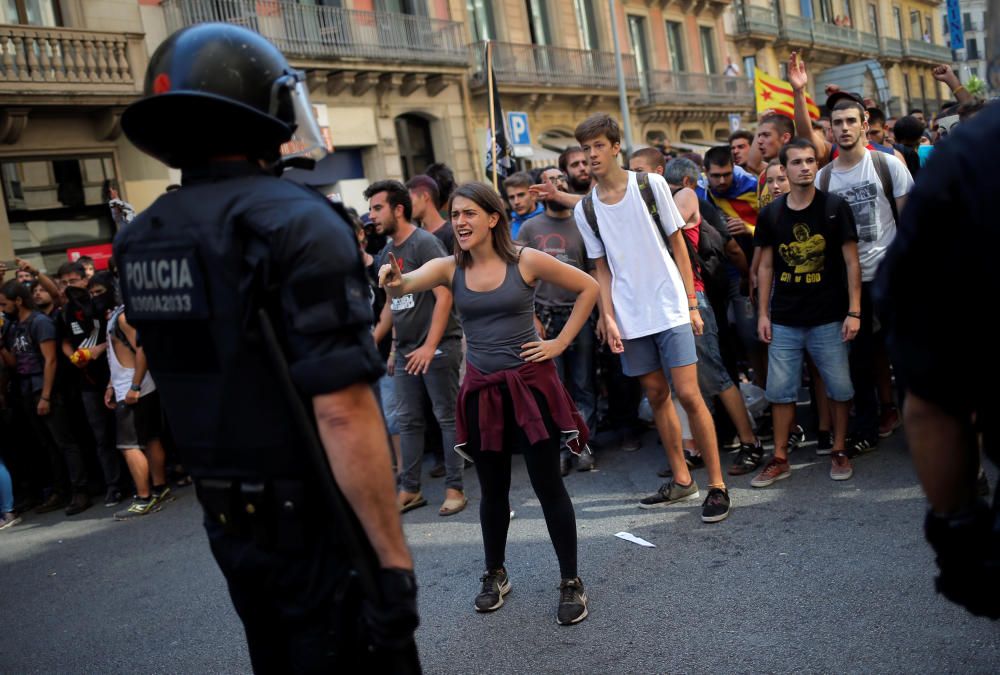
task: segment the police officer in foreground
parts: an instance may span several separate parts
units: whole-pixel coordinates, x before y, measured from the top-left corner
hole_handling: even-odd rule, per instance
[[[419,669],[412,637],[418,623],[412,559],[400,526],[385,428],[370,386],[384,370],[370,335],[371,312],[364,270],[352,229],[320,194],[278,177],[282,166],[281,145],[301,158],[323,147],[302,79],[276,48],[256,33],[228,24],[202,24],[173,33],[152,56],[145,79],[145,96],[124,111],[122,129],[138,148],[182,172],[182,187],[162,196],[117,235],[115,249],[128,321],[137,328],[173,434],[195,481],[211,549],[228,582],[231,598],[244,625],[255,672],[412,672]],[[349,543],[350,528],[336,526],[324,486],[331,486],[330,470],[351,511],[350,517],[375,567],[366,570]],[[304,453],[306,434],[294,422],[296,409],[312,414],[309,425],[321,468]],[[267,353],[272,344],[279,346],[288,389]]]
[[[925,534],[936,555],[939,571],[935,586],[941,594],[977,615],[1000,619],[1000,494],[995,492],[991,507],[977,488],[977,475],[980,470],[980,449],[1000,466],[1000,361],[997,356],[995,331],[988,328],[996,320],[989,308],[1000,293],[996,264],[1000,241],[1000,226],[994,201],[1000,187],[995,154],[982,149],[1000,146],[1000,103],[994,102],[935,146],[934,153],[920,173],[902,216],[901,225],[875,281],[880,318],[888,330],[888,344],[898,381],[905,387],[904,424],[911,455],[930,506],[925,522]]]

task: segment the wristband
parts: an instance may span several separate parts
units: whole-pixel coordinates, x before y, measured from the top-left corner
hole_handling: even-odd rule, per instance
[[[953,94],[958,94],[958,92],[963,90],[968,91],[964,85],[959,85],[959,86],[952,90]]]
[[[141,392],[141,384],[137,385],[133,383],[130,387],[130,391],[137,392]]]
[[[695,311],[699,310],[699,307],[697,306],[689,306],[689,312],[691,311]]]
[[[848,311],[846,314],[848,317],[855,318],[860,320],[861,316],[860,312],[856,312]]]
[[[50,397],[40,396],[40,399],[41,401],[50,402]]]

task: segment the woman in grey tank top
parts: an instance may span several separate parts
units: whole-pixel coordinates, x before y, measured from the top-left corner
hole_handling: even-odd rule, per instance
[[[456,421],[456,450],[474,460],[482,494],[480,513],[486,564],[481,590],[474,602],[475,611],[490,612],[502,606],[511,586],[504,563],[509,514],[509,490],[512,453],[522,452],[531,482],[542,508],[559,563],[561,578],[557,622],[564,625],[579,623],[588,615],[587,598],[577,571],[576,515],[560,474],[559,455],[563,444],[578,452],[587,440],[587,427],[555,372],[552,360],[566,350],[588,318],[599,294],[597,283],[587,274],[539,250],[514,247],[504,204],[493,189],[482,183],[466,183],[453,192],[450,209],[458,249],[454,257],[436,259],[403,276],[393,257],[380,271],[380,284],[394,297],[442,286],[451,287],[467,339],[467,373],[460,392]],[[534,328],[533,287],[540,279],[576,293],[578,298],[562,332],[550,340],[540,340]]]

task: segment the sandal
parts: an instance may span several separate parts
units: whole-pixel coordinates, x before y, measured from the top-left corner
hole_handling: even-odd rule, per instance
[[[409,499],[404,501],[397,499],[398,506],[401,514],[426,505],[427,503],[426,499],[418,492]]]
[[[468,503],[468,499],[464,495],[460,498],[449,498],[445,500],[439,510],[439,516],[448,516],[456,514],[465,509]]]

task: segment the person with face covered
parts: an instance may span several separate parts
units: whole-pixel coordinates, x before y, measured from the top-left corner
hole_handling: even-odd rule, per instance
[[[66,302],[57,320],[62,352],[73,366],[70,376],[75,376],[75,386],[79,391],[85,414],[94,437],[98,457],[106,485],[105,506],[112,507],[121,502],[120,481],[121,477],[120,460],[114,446],[113,420],[104,404],[104,390],[109,378],[106,325],[108,316],[114,307],[114,281],[109,272],[98,272],[86,282],[86,289],[76,285],[67,285],[64,291]]]

